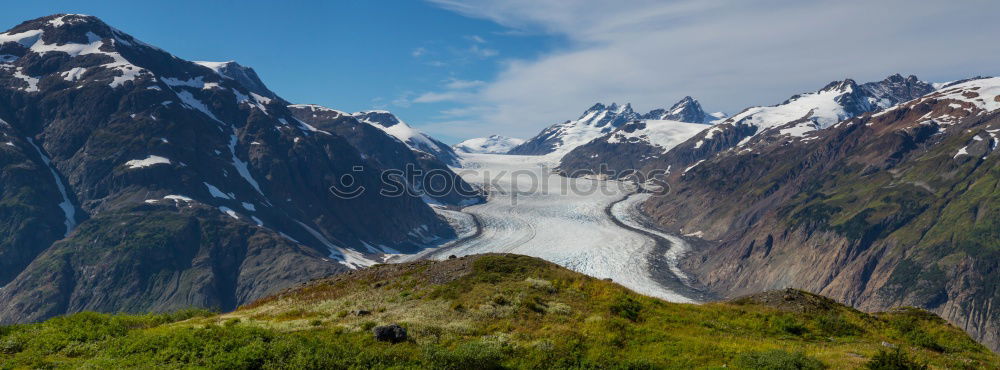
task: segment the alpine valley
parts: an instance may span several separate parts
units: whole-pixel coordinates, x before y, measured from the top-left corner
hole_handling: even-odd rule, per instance
[[[937,83],[897,74],[874,82],[836,81],[771,106],[750,107],[732,115],[708,112],[691,96],[644,113],[627,104],[594,104],[577,118],[550,125],[528,140],[494,135],[447,145],[385,110],[352,112],[282,99],[251,68],[237,63],[186,61],[87,15],[58,14],[27,21],[0,34],[0,326],[0,367],[201,367],[386,368],[627,367],[848,368],[889,363],[940,367],[997,368],[1000,328],[1000,78],[980,77]]]

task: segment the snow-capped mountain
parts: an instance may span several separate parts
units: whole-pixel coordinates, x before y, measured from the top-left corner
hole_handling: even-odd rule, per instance
[[[852,79],[832,82],[816,92],[797,95],[776,106],[749,108],[732,117],[726,121],[738,125],[744,125],[756,127],[760,133],[780,126],[779,135],[800,136],[806,132],[828,127],[845,119],[869,112],[878,111],[924,95],[935,89],[931,84],[921,81],[914,76],[904,77],[897,74],[878,82],[871,82],[859,85]]]
[[[640,168],[648,161],[658,158],[685,141],[707,128],[709,124],[683,122],[671,120],[643,120],[630,122],[607,134],[575,148],[561,158],[559,168],[565,174],[572,177],[594,174],[604,171],[610,171],[604,175],[617,177],[615,173],[622,173],[626,170]]]
[[[496,135],[492,135],[488,137],[468,139],[453,146],[456,151],[462,153],[479,153],[502,154],[508,152],[515,147],[524,143],[524,139],[513,138]]]
[[[699,102],[688,95],[667,109],[658,108],[644,114],[635,113],[630,104],[620,105],[613,103],[609,105],[598,103],[587,110],[576,120],[568,121],[548,127],[538,135],[513,148],[508,154],[537,155],[549,154],[562,156],[596,139],[604,137],[626,124],[635,121],[670,121],[684,123],[709,123],[726,116],[722,113],[708,114],[704,112]],[[646,136],[664,138],[664,133],[651,132]],[[656,123],[649,128],[664,129],[667,125]],[[639,137],[645,134],[637,133]]]
[[[419,195],[381,196],[383,165],[337,132],[324,130],[297,119],[284,100],[269,90],[251,69],[234,63],[193,63],[146,44],[90,15],[52,15],[23,23],[0,35],[0,169],[0,214],[0,322],[33,320],[73,311],[165,310],[193,306],[228,309],[301,281],[376,263],[380,254],[419,249],[455,233]],[[348,174],[354,187],[331,191]],[[363,186],[368,191],[349,193]]]
[[[796,95],[777,105],[750,107],[727,119],[714,121],[714,125],[692,136],[663,153],[648,149],[639,150],[625,146],[619,147],[601,145],[601,149],[589,148],[565,155],[561,167],[564,171],[582,173],[608,167],[609,161],[625,166],[620,168],[612,165],[610,169],[620,172],[629,169],[649,169],[684,168],[722,151],[739,146],[747,146],[758,140],[780,140],[801,136],[811,131],[828,127],[838,122],[865,113],[879,111],[922,96],[934,90],[934,86],[912,76],[906,77],[896,74],[881,81],[859,84],[850,79],[832,82],[815,92]]]
[[[548,154],[561,155],[566,153],[578,146],[610,132],[623,124],[640,118],[640,115],[634,112],[630,104],[620,105],[613,103],[609,105],[598,103],[588,109],[577,119],[550,126],[544,130],[538,135],[511,149],[509,154],[522,155],[544,155]]]
[[[458,158],[453,149],[449,146],[421,132],[410,126],[388,111],[374,110],[353,113],[353,116],[363,122],[371,124],[376,127],[397,138],[408,145],[410,148],[430,154],[436,157],[441,161],[452,166],[460,166]]]

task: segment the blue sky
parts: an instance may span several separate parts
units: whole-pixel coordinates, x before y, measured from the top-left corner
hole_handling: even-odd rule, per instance
[[[1000,30],[1000,2],[993,0],[964,0],[959,7],[952,2],[895,0],[620,0],[367,0],[274,2],[181,0],[166,2],[107,1],[43,1],[6,3],[0,19],[7,29],[22,21],[54,13],[82,13],[98,16],[113,26],[189,60],[236,61],[256,69],[268,86],[291,102],[319,104],[346,111],[389,109],[407,122],[447,142],[492,134],[529,138],[548,125],[575,117],[595,102],[631,102],[638,112],[669,106],[688,94],[698,99],[707,110],[734,113],[748,106],[777,104],[795,93],[814,91],[832,81],[851,77],[861,82],[879,80],[893,73],[912,74],[934,83],[981,75],[1000,75],[1000,48],[995,47]]]
[[[427,92],[452,87],[476,87],[493,78],[506,58],[534,58],[539,51],[557,47],[559,37],[537,34],[515,33],[491,21],[467,17],[421,1],[307,1],[290,3],[246,1],[181,1],[151,2],[121,1],[72,2],[68,0],[6,3],[0,15],[0,24],[6,29],[26,20],[56,13],[80,13],[98,16],[111,25],[185,59],[217,61],[234,60],[254,68],[270,88],[291,102],[319,104],[347,111],[390,109],[415,126],[434,121],[440,111],[458,107],[460,103],[451,101],[418,103],[411,102]],[[435,133],[450,143],[462,138],[437,129]]]

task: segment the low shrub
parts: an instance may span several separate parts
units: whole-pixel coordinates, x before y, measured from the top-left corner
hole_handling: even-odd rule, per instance
[[[825,369],[826,365],[814,358],[806,355],[800,352],[789,352],[781,350],[771,350],[769,351],[745,353],[738,357],[736,363],[739,368],[752,369],[796,370],[797,369],[805,370],[812,369]]]
[[[892,351],[881,350],[865,364],[866,368],[873,370],[922,370],[928,368],[927,364],[921,364],[909,358],[908,354],[897,348]]]
[[[631,297],[626,295],[621,295],[610,306],[611,313],[615,315],[629,320],[635,322],[639,320],[639,315],[642,308],[641,303]]]

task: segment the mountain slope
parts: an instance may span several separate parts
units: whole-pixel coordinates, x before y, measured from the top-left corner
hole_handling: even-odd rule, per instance
[[[194,305],[227,309],[300,281],[370,264],[384,251],[413,250],[455,234],[419,196],[387,197],[379,194],[381,169],[340,136],[316,128],[295,119],[284,100],[260,94],[269,92],[250,69],[229,63],[214,69],[186,61],[138,40],[88,15],[53,15],[23,23],[0,35],[0,112],[4,174],[0,175],[0,213],[13,232],[0,238],[0,256],[7,256],[0,282],[0,323],[34,320],[76,310],[141,311]],[[329,189],[345,175],[354,175],[354,184],[371,190],[354,197],[334,196]]]
[[[645,162],[655,161],[670,150],[706,129],[709,125],[669,120],[648,120],[629,123],[586,144],[577,147],[561,158],[559,168],[565,174],[572,177],[577,177],[589,174],[601,174],[614,178],[629,177],[628,170],[644,168]]]
[[[645,368],[854,368],[888,357],[939,367],[996,368],[998,357],[934,315],[917,309],[900,309],[874,315],[862,313],[818,296],[794,290],[770,292],[723,303],[700,305],[673,304],[636,294],[607,281],[591,278],[534,258],[511,255],[478,255],[437,262],[426,261],[394,265],[381,265],[298,287],[220,316],[188,311],[170,315],[122,316],[79,314],[38,324],[0,328],[0,363],[15,367],[129,367],[168,366],[173,367],[394,368],[608,368],[623,366]],[[406,328],[407,339],[395,344],[374,340],[372,327],[394,323]]]
[[[825,128],[844,120],[865,113],[876,112],[925,95],[935,90],[933,86],[912,76],[906,77],[896,74],[881,81],[859,84],[850,79],[832,82],[816,92],[796,95],[778,105],[766,107],[751,107],[727,119],[720,124],[700,134],[676,148],[676,152],[688,152],[677,156],[676,168],[690,164],[745,142],[754,137],[769,137],[800,136],[810,131]]]
[[[756,137],[740,146],[671,174],[672,194],[652,198],[643,208],[666,228],[680,233],[700,236],[712,242],[691,254],[682,265],[715,292],[731,295],[782,287],[796,287],[823,294],[868,311],[901,305],[922,306],[943,316],[995,350],[1000,348],[1000,312],[994,302],[1000,300],[998,268],[1000,239],[1000,178],[997,145],[1000,121],[1000,78],[974,80],[957,84],[875,114],[866,114],[826,128],[799,134]],[[777,132],[801,126],[796,122],[774,127]]]
[[[475,138],[466,140],[453,146],[457,152],[466,153],[476,153],[499,154],[503,154],[508,152],[515,147],[524,143],[523,139],[505,137],[497,135],[493,135],[483,138]]]
[[[348,140],[358,150],[363,153],[380,168],[384,170],[395,170],[398,175],[396,179],[414,194],[425,198],[436,204],[459,206],[474,204],[484,200],[479,191],[463,180],[435,156],[421,150],[414,149],[394,136],[388,134],[379,126],[369,123],[364,123],[351,114],[316,105],[290,105],[289,108],[295,117],[317,128],[340,135]]]
[[[352,114],[354,117],[363,122],[368,123],[378,128],[395,137],[415,150],[424,152],[434,156],[442,162],[452,166],[459,167],[460,163],[457,156],[451,147],[415,129],[407,124],[391,113],[386,111],[365,111]]]
[[[577,120],[568,121],[548,127],[539,134],[510,150],[508,154],[527,155],[565,154],[577,146],[584,144],[596,138],[605,134],[626,123],[640,118],[639,114],[635,113],[629,104],[620,106],[615,103],[607,106],[600,102],[585,111]]]

